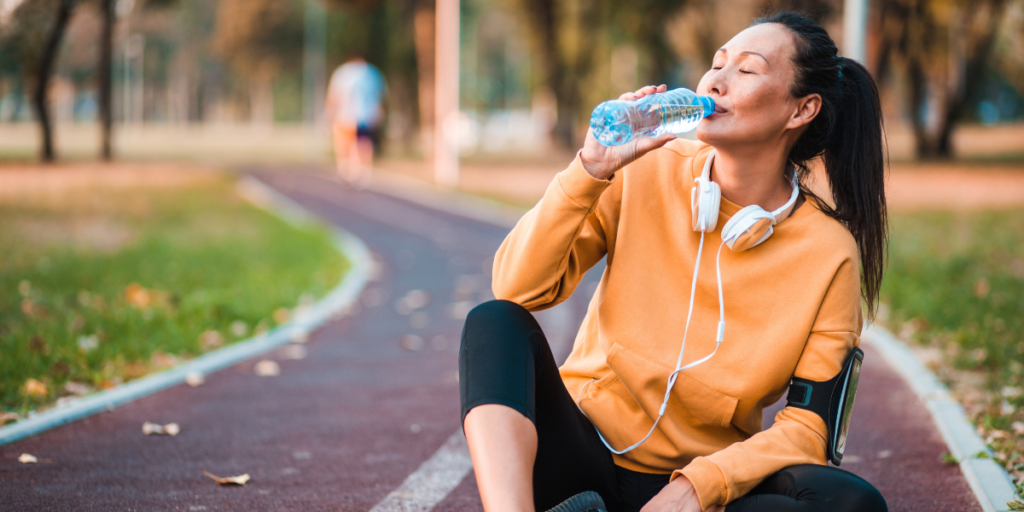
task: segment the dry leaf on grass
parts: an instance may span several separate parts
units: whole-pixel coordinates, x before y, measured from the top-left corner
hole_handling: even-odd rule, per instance
[[[280,374],[280,366],[276,361],[270,360],[260,360],[254,367],[254,373],[258,376],[266,377],[269,376],[276,376]]]
[[[7,423],[19,421],[22,418],[17,413],[9,412],[0,413],[0,426],[1,426]]]
[[[193,371],[186,374],[185,381],[189,386],[194,387],[202,386],[205,382],[205,378],[203,374],[197,371]]]
[[[38,379],[28,378],[24,384],[23,391],[25,395],[37,397],[43,397],[48,395],[48,385]]]
[[[174,436],[181,432],[179,425],[175,423],[171,423],[164,425],[157,424],[149,422],[145,422],[142,427],[142,430],[145,435],[150,435],[154,434],[161,435],[167,435]]]
[[[205,350],[210,350],[218,348],[223,345],[223,337],[217,330],[208,330],[199,335],[200,346]]]
[[[38,459],[33,455],[26,453],[24,453],[19,456],[18,461],[22,463],[38,463]]]
[[[87,384],[72,381],[68,381],[64,386],[65,391],[73,395],[81,397],[86,395],[92,390]]]
[[[250,476],[246,474],[230,477],[218,477],[206,471],[203,471],[204,475],[216,481],[218,485],[237,485],[242,486],[250,480]]]

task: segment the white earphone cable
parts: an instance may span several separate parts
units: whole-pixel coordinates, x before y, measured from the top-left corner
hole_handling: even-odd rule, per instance
[[[675,370],[670,374],[662,404],[649,432],[638,442],[620,451],[612,447],[595,425],[595,430],[604,445],[612,452],[619,455],[626,453],[640,446],[652,435],[661,419],[666,412],[672,389],[680,372],[705,362],[715,355],[724,337],[724,308],[720,262],[720,257],[725,241],[720,246],[716,259],[716,266],[719,302],[720,316],[716,338],[716,346],[713,352],[701,359],[682,366],[689,326],[692,317],[696,287],[705,237],[705,233],[702,231],[697,257],[691,284],[690,301],[684,331],[682,343]],[[593,380],[586,383],[577,394],[576,401],[579,405],[580,397]]]

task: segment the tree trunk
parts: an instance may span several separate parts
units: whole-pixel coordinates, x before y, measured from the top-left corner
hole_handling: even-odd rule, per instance
[[[40,158],[45,162],[52,162],[55,158],[53,143],[52,130],[47,93],[52,72],[57,60],[61,41],[72,12],[72,0],[60,0],[55,19],[42,54],[37,72],[34,96],[33,100],[37,113],[43,138],[43,145]]]
[[[103,161],[110,161],[112,157],[112,126],[113,122],[112,101],[112,71],[113,49],[113,34],[115,22],[114,0],[101,0],[100,5],[102,20],[102,27],[98,68],[99,112],[101,127],[101,157]]]
[[[423,152],[428,159],[432,158],[435,107],[434,103],[435,93],[435,12],[433,0],[417,0],[414,9],[414,41],[416,57],[418,87],[419,127]]]

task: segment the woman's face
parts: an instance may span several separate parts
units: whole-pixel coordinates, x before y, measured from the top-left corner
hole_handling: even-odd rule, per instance
[[[806,99],[793,98],[790,91],[797,75],[792,60],[795,50],[794,39],[787,29],[776,23],[764,23],[743,30],[716,52],[711,69],[701,79],[696,92],[715,99],[716,113],[704,119],[697,127],[696,134],[701,141],[720,148],[741,144],[747,146],[753,144],[787,142],[786,132],[800,130],[808,121],[800,115]]]

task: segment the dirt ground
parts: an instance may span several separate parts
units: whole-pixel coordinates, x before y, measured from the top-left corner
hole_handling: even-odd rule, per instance
[[[28,196],[47,196],[62,195],[76,189],[98,188],[125,189],[144,187],[166,187],[183,186],[213,179],[212,167],[193,164],[126,163],[122,162],[108,164],[96,162],[46,165],[28,163],[0,165],[0,201],[16,200]]]

